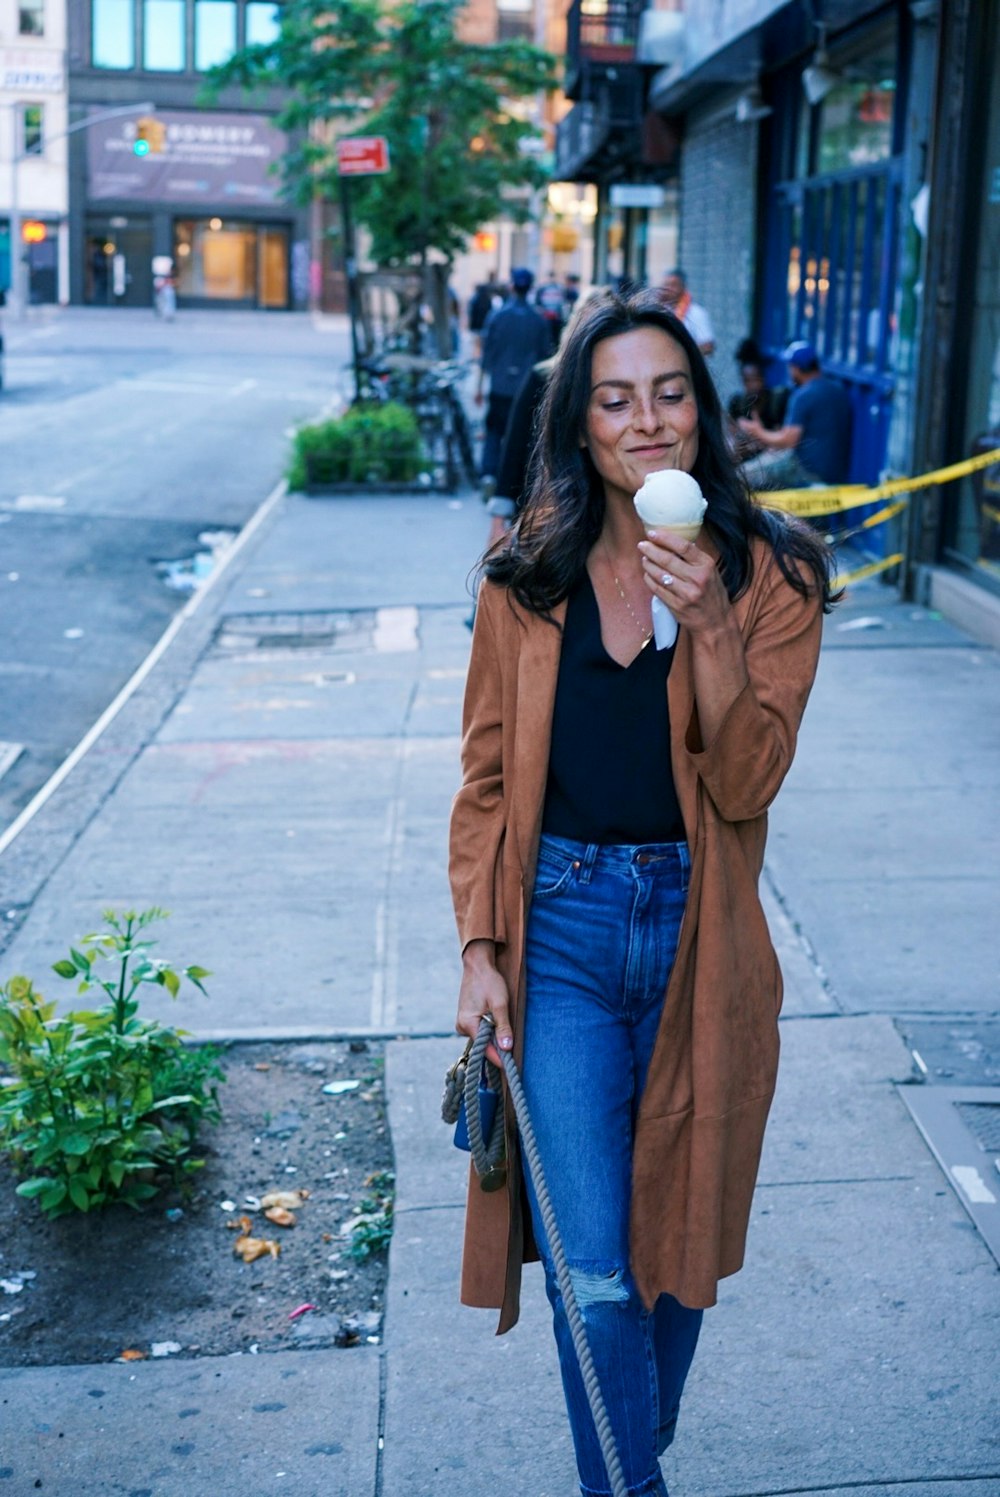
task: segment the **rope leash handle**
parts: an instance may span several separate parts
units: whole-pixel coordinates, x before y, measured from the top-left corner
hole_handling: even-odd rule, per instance
[[[500,1050],[501,1057],[516,1116],[524,1154],[544,1227],[580,1370],[614,1497],[628,1497],[628,1490],[588,1341],[586,1329],[573,1286],[520,1076],[512,1052]],[[479,1158],[485,1159],[479,1116],[477,1089],[481,1064],[494,1032],[493,1019],[484,1015],[470,1053],[465,1081],[467,1118],[474,1163],[479,1172]]]

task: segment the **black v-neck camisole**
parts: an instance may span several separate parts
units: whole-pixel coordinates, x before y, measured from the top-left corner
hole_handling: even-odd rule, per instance
[[[603,645],[598,602],[586,570],[568,598],[555,700],[543,826],[543,832],[587,843],[639,843],[684,840],[685,833],[675,791],[671,765],[667,681],[674,650],[657,650],[652,640],[625,668],[612,659]]]

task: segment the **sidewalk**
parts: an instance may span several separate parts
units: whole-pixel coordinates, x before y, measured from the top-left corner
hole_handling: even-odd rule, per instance
[[[456,1304],[465,1167],[437,1113],[443,1072],[459,1048],[451,1031],[458,967],[445,874],[445,819],[458,774],[458,716],[468,649],[466,575],[485,535],[482,507],[470,499],[376,498],[282,503],[174,656],[170,691],[153,679],[87,773],[109,776],[96,814],[83,816],[70,781],[2,860],[0,888],[21,877],[30,907],[0,971],[31,970],[102,904],[156,902],[172,909],[171,944],[213,969],[212,998],[161,1011],[202,1035],[293,1037],[374,1033],[389,1036],[387,1078],[398,1191],[384,1346],[198,1361],[1,1371],[0,1492],[187,1497],[573,1497],[574,1472],[538,1267],[527,1269],[522,1324],[497,1340],[494,1316]],[[992,732],[1000,702],[1000,662],[936,618],[891,601],[872,583],[834,617],[796,764],[774,813],[764,896],[786,978],[782,1071],[756,1199],[746,1270],[724,1284],[719,1308],[708,1315],[675,1446],[664,1465],[672,1497],[891,1497],[999,1497],[997,1406],[1000,1282],[996,1263],[916,1129],[896,1087],[916,1077],[893,1015],[995,1012],[995,850],[982,834],[997,796]],[[80,829],[50,875],[39,871],[71,813]],[[163,720],[137,757],[128,750],[158,714]]]

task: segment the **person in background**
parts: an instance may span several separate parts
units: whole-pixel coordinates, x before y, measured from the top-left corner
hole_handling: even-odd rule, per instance
[[[758,416],[740,417],[737,422],[740,432],[757,446],[759,453],[744,464],[744,474],[751,487],[772,489],[840,484],[847,480],[849,472],[852,418],[850,399],[843,385],[823,374],[816,348],[806,341],[791,343],[784,353],[793,388],[782,425],[776,430],[769,429]]]
[[[757,418],[765,428],[772,431],[780,429],[783,423],[789,395],[788,388],[768,386],[765,381],[764,356],[752,340],[744,338],[737,350],[742,389],[730,397],[727,408],[731,423],[734,453],[741,462],[763,449],[737,425],[740,420]]]
[[[604,290],[584,305],[565,336],[546,389],[526,501],[514,528],[485,558],[463,713],[463,781],[452,807],[450,878],[463,958],[456,1031],[475,1037],[485,1015],[496,1025],[488,1055],[511,1051],[519,1067],[574,1289],[630,1494],[668,1497],[658,1459],[671,1442],[705,1307],[715,1303],[718,1280],[739,1270],[777,1062],[781,981],[758,894],[769,807],[788,769],[818,659],[823,611],[830,605],[830,552],[807,527],[753,504],[729,453],[718,395],[696,343],[651,290],[624,299]],[[505,1190],[486,1194],[471,1180],[462,1271],[463,1304],[501,1307],[500,1333],[517,1322],[522,1262],[537,1249],[542,1259],[583,1497],[608,1493],[609,1483],[536,1198],[523,1172],[509,1108]],[[693,540],[643,527],[632,501],[647,476],[666,468],[693,475],[708,501],[703,528]],[[652,640],[651,598],[667,604],[681,627],[675,644],[660,651]]]
[[[534,280],[532,272],[524,267],[516,267],[511,274],[511,295],[500,309],[490,315],[483,330],[479,381],[475,399],[480,405],[484,398],[484,382],[489,380],[489,394],[485,422],[485,434],[480,472],[484,480],[495,480],[506,425],[515,394],[531,366],[551,353],[551,336],[548,325],[536,309],[528,304],[527,297]]]
[[[477,340],[477,357],[481,350],[481,333],[491,313],[502,304],[503,297],[498,283],[496,271],[491,270],[486,282],[477,284],[469,301],[467,309],[467,325],[470,332],[474,334]]]
[[[715,334],[709,315],[705,308],[694,301],[688,288],[686,273],[677,266],[668,272],[662,284],[661,295],[665,304],[684,325],[706,358],[715,352]]]
[[[548,279],[537,287],[534,296],[534,305],[548,325],[551,339],[551,352],[555,353],[558,349],[566,319],[567,311],[565,287],[557,278],[554,269]]]
[[[567,321],[581,295],[580,275],[574,272],[567,272],[564,276],[564,298],[567,310]]]

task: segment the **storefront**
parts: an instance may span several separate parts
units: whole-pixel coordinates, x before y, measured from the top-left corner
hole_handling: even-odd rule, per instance
[[[853,481],[875,482],[885,465],[894,387],[893,364],[902,198],[906,71],[897,14],[864,29],[831,51],[822,71],[797,64],[769,80],[768,96],[774,110],[765,133],[764,161],[767,180],[763,228],[761,334],[766,349],[776,357],[794,339],[805,339],[817,348],[825,370],[847,385],[854,412],[851,471]]]
[[[960,348],[967,352],[964,397],[954,411],[958,454],[968,456],[1000,448],[1000,72],[994,67],[987,78],[987,95],[971,106],[976,121],[974,151],[968,176],[968,233],[963,300],[965,308],[959,330]],[[953,500],[944,509],[942,559],[1000,593],[1000,468],[1000,464],[955,484]],[[1000,22],[994,7],[985,55],[996,57],[1000,39]]]
[[[170,256],[180,306],[285,309],[305,302],[308,294],[308,249],[296,211],[279,200],[279,177],[272,169],[286,151],[285,137],[265,117],[254,115],[157,110],[156,119],[165,125],[164,150],[139,157],[134,154],[135,119],[114,120],[98,124],[87,132],[86,207],[75,236],[77,274],[74,299],[98,305],[149,306],[153,298],[152,258]]]

